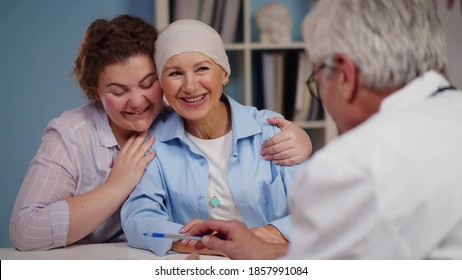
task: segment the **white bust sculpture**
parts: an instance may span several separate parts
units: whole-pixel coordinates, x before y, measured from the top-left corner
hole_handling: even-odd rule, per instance
[[[287,43],[291,41],[291,36],[292,22],[289,11],[284,5],[277,3],[271,3],[261,7],[256,14],[256,20],[257,26],[260,32],[260,42],[265,43]]]

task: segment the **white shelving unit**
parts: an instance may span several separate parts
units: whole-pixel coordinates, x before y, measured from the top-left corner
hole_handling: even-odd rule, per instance
[[[237,76],[238,82],[237,91],[239,91],[237,100],[246,105],[253,105],[253,87],[252,83],[254,80],[253,73],[252,56],[254,51],[274,51],[297,50],[304,51],[304,42],[296,41],[284,44],[269,44],[257,42],[252,37],[252,26],[254,23],[251,4],[252,0],[242,0],[242,33],[242,42],[229,43],[225,45],[231,60],[238,56],[238,63],[239,67],[233,68],[233,61],[231,61],[232,72],[231,79],[231,83],[233,83],[233,78]],[[325,113],[325,119],[323,120],[296,122],[297,125],[307,130],[312,139],[315,150],[318,149],[337,135],[337,131],[335,125],[330,117]],[[171,13],[170,0],[155,0],[154,11],[156,21],[156,28],[160,30],[170,23],[170,15]],[[298,27],[300,23],[293,23],[293,27]],[[287,0],[288,3],[294,0]],[[273,2],[268,0],[267,3]]]

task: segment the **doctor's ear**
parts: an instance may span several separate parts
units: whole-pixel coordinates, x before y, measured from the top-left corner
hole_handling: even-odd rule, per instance
[[[341,73],[343,79],[341,81],[342,94],[343,94],[347,102],[351,103],[355,99],[359,85],[358,83],[359,79],[359,70],[354,62],[348,56],[343,54],[339,54],[334,58],[336,67]]]

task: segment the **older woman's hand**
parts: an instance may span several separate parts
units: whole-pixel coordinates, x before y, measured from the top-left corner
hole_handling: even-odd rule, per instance
[[[277,228],[272,225],[266,225],[268,226],[257,227],[249,229],[258,237],[262,240],[269,243],[276,244],[288,244],[288,241],[284,236]]]

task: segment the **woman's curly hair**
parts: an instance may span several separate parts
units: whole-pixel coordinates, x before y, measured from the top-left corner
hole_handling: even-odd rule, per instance
[[[155,47],[155,43],[158,33],[156,29],[150,24],[139,18],[128,15],[122,15],[110,20],[98,19],[91,23],[86,32],[77,58],[74,65],[74,73],[79,83],[89,100],[96,101],[96,91],[98,84],[98,77],[100,72],[107,66],[115,63],[124,61],[129,58],[136,55],[146,55],[152,59],[154,54]]]

